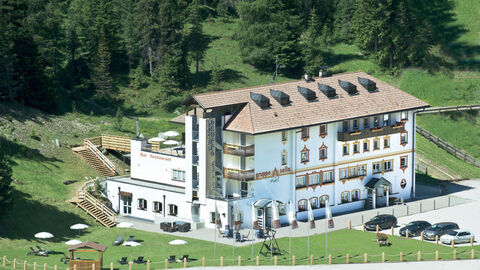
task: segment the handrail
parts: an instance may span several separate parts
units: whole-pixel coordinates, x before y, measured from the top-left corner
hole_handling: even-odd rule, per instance
[[[110,170],[115,174],[117,174],[116,170],[115,169],[115,165],[102,153],[101,152],[92,142],[86,139],[85,141],[84,139],[85,147],[86,147]]]
[[[116,217],[116,213],[107,207],[100,201],[92,195],[86,191],[79,191],[78,194],[78,200],[83,199],[87,201],[97,209],[103,213],[101,214],[103,214],[109,218],[114,222],[115,222]]]
[[[102,146],[107,149],[124,151],[125,152],[130,152],[130,146],[131,148],[130,142],[130,138],[122,136],[102,134],[101,136],[102,140]]]

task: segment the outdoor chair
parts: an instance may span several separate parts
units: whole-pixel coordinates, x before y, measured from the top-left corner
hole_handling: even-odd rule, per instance
[[[176,256],[175,255],[171,255],[170,257],[169,255],[168,262],[176,262]]]
[[[190,255],[183,255],[181,259],[182,263],[186,258],[187,263],[188,262],[190,261],[189,256]]]
[[[143,264],[147,262],[147,261],[144,260],[144,256],[140,256],[132,262],[139,264]]]
[[[121,245],[123,242],[123,238],[120,234],[112,244],[115,246]]]
[[[125,242],[134,242],[135,238],[135,236],[130,236],[128,240]]]
[[[61,259],[60,257],[60,262],[63,262],[65,264],[69,263],[70,258],[64,254],[63,253],[63,257]]]
[[[122,265],[128,264],[127,257],[122,257],[119,261],[118,259],[118,263]]]

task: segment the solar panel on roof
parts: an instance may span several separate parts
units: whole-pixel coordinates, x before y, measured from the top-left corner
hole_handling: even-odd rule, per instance
[[[316,93],[312,90],[311,89],[299,86],[297,86],[299,93],[303,95],[308,101],[312,101],[316,99]]]
[[[320,91],[324,93],[327,97],[331,98],[336,97],[336,90],[328,85],[318,83],[318,87]]]
[[[260,107],[262,108],[266,108],[270,106],[270,103],[268,98],[261,94],[257,94],[257,93],[250,92],[250,96],[253,101]]]
[[[355,94],[358,92],[356,87],[357,86],[351,83],[346,81],[338,80],[338,82],[341,88],[342,88],[350,94],[350,95]]]
[[[377,90],[376,84],[375,82],[371,80],[366,78],[358,77],[358,82],[366,89],[370,92],[378,91]]]

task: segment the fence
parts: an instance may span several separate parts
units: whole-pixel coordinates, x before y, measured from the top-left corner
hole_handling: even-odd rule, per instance
[[[454,156],[474,166],[479,167],[480,167],[480,161],[476,159],[468,154],[463,152],[459,149],[447,142],[432,134],[432,133],[425,129],[418,126],[416,126],[416,131],[421,135],[426,138],[430,141]]]
[[[480,105],[476,104],[471,104],[473,105],[466,105],[452,106],[442,107],[424,108],[423,110],[419,110],[418,109],[417,114],[424,114],[437,113],[455,111],[475,110],[479,110],[480,109]]]

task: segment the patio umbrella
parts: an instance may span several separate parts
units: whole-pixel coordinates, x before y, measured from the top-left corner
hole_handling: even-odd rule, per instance
[[[133,224],[129,222],[120,222],[122,223],[118,223],[117,226],[119,228],[130,228],[134,227],[134,224]]]
[[[179,145],[180,143],[176,141],[172,140],[168,140],[163,143],[165,145]]]
[[[179,136],[179,133],[175,131],[168,131],[162,134],[168,137],[174,137]]]
[[[66,242],[65,243],[65,244],[70,246],[73,245],[79,244],[83,242],[82,241],[75,239],[71,239],[73,240],[70,240]]]
[[[40,239],[47,239],[55,237],[53,235],[53,234],[46,232],[41,232],[36,234],[35,233],[34,237]]]
[[[162,142],[166,140],[165,138],[159,137],[154,137],[150,139],[149,138],[148,142]]]
[[[127,241],[125,242],[121,245],[126,246],[130,246],[132,247],[141,246],[141,244],[137,242],[133,241]]]
[[[175,239],[177,240],[173,240],[169,242],[169,245],[179,246],[187,244],[187,241],[179,239]],[[178,247],[177,249],[177,253],[179,253]]]
[[[89,228],[89,226],[85,224],[74,224],[76,225],[72,225],[70,228],[70,229],[77,230],[82,230],[88,228]]]

